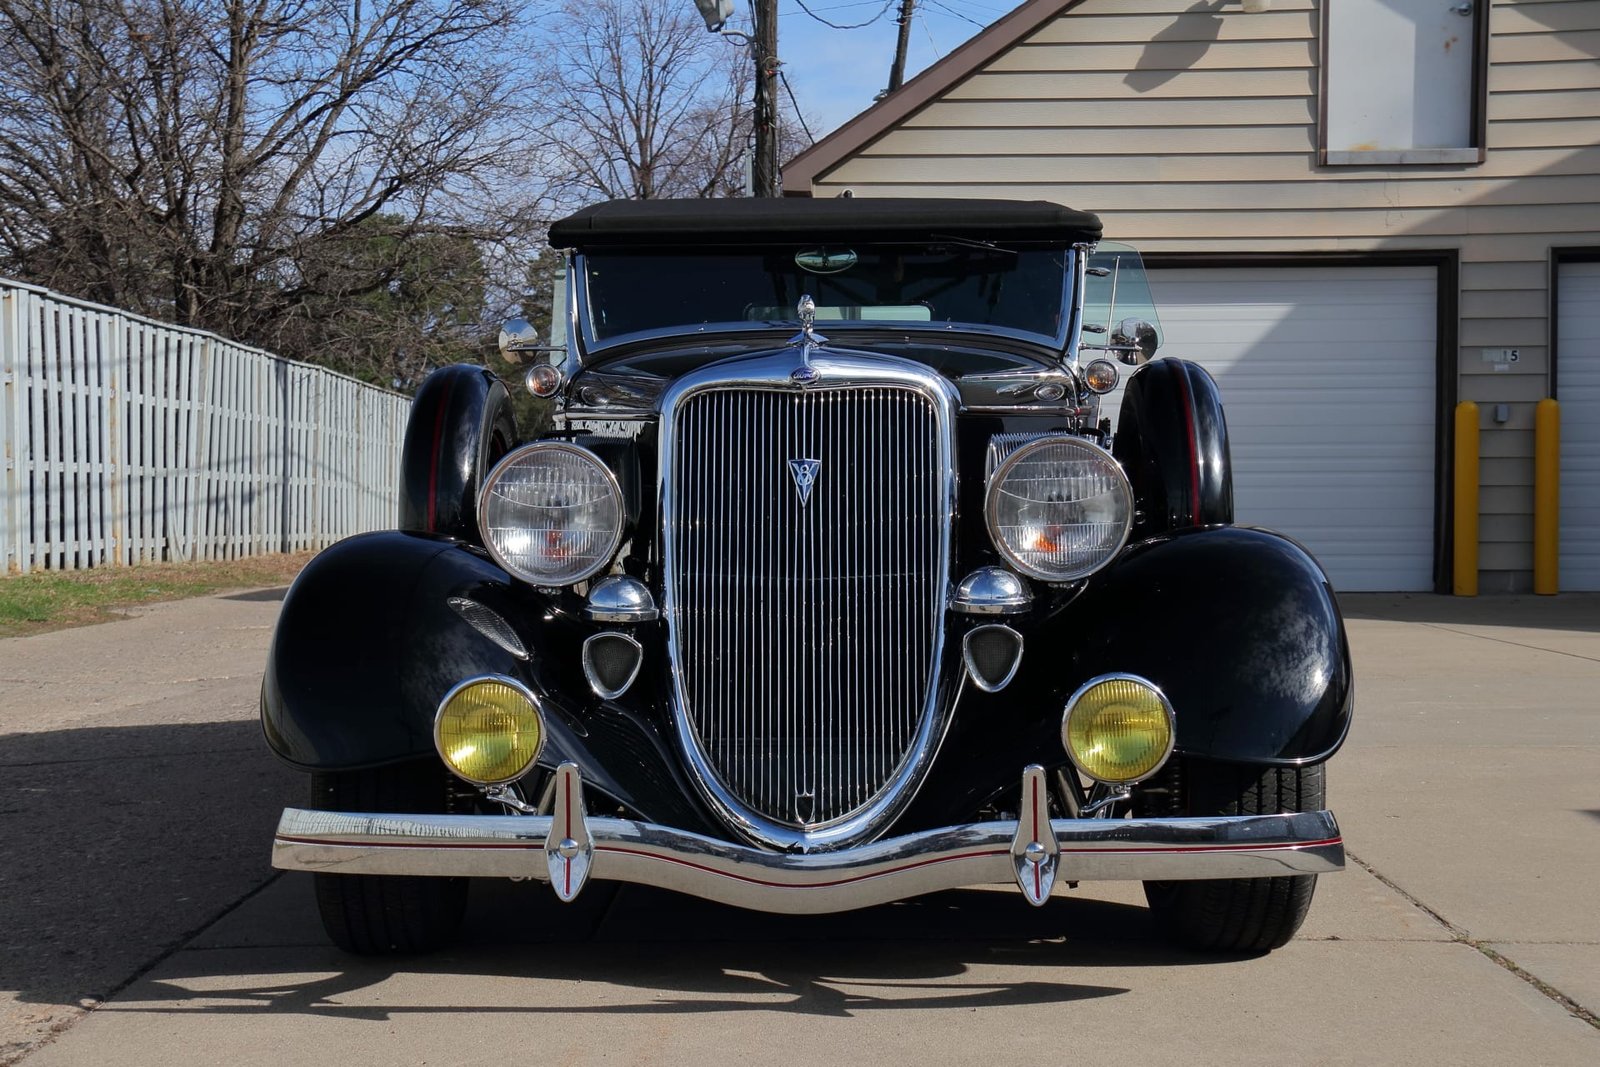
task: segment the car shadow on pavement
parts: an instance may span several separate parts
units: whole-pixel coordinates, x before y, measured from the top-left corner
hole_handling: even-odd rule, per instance
[[[117,998],[115,1010],[152,1013],[273,1014],[379,1021],[405,1015],[469,1013],[552,1015],[708,1014],[755,1011],[840,1017],[885,1010],[1049,1005],[1116,996],[1131,988],[1093,981],[1095,971],[1221,963],[1231,958],[1179,952],[1158,940],[1144,908],[1107,901],[1061,898],[1036,911],[1010,891],[959,890],[843,915],[793,917],[744,912],[654,889],[593,884],[574,905],[559,905],[544,886],[489,882],[474,885],[475,900],[459,947],[427,956],[358,959],[324,944],[309,899],[285,919],[302,925],[300,943],[229,948],[224,944],[179,954]]]
[[[285,599],[289,588],[288,586],[277,587],[243,592],[221,596],[220,599],[245,602],[280,602]]]
[[[111,994],[272,879],[268,844],[281,807],[304,796],[302,778],[266,753],[255,718],[230,721],[64,729],[0,734],[0,1063],[71,1020],[81,1009]],[[8,707],[7,720],[27,724],[28,708]],[[140,708],[143,718],[168,714],[159,708]]]
[[[830,1015],[899,1008],[1050,1004],[1118,995],[1128,989],[1083,980],[1102,968],[1187,966],[1224,960],[1174,951],[1157,938],[1144,907],[1065,895],[1036,910],[1010,890],[960,890],[838,916],[773,916],[732,909],[664,891],[596,882],[572,905],[560,905],[542,883],[478,882],[460,947],[430,956],[366,959],[345,955],[324,941],[306,875],[274,876],[267,863],[271,833],[281,806],[302,800],[302,778],[266,754],[254,720],[69,730],[0,736],[0,914],[0,989],[18,990],[14,1009],[73,1008],[115,994],[110,1010],[225,1013],[263,1012],[375,1019],[413,1012],[633,1013],[765,1010]]]

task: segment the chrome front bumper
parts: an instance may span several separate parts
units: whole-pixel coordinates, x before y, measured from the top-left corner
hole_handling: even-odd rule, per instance
[[[1043,770],[1032,766],[1024,770],[1019,819],[945,827],[843,850],[810,854],[772,853],[667,827],[625,819],[584,816],[578,768],[568,763],[558,771],[554,816],[405,815],[285,809],[276,834],[271,863],[281,869],[353,874],[534,878],[550,881],[558,896],[571,901],[590,877],[655,886],[759,911],[800,914],[846,911],[962,886],[1015,882],[1032,904],[1043,904],[1057,880],[1174,880],[1264,877],[1334,872],[1344,866],[1342,839],[1332,812],[1201,818],[1125,819],[1049,819]]]

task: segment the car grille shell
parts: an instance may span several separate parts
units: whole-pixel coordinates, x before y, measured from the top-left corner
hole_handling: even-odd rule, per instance
[[[804,387],[745,381],[704,384],[673,404],[663,471],[668,625],[679,730],[718,807],[745,830],[790,831],[789,848],[831,827],[842,827],[852,840],[870,833],[924,769],[939,721],[937,695],[947,584],[952,499],[950,402],[933,383],[914,380],[869,383],[826,380]],[[808,491],[805,473],[817,461]]]

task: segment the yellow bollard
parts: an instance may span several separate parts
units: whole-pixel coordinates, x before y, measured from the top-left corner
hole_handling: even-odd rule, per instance
[[[1462,401],[1456,406],[1455,415],[1453,550],[1453,594],[1459,596],[1476,596],[1478,592],[1479,526],[1479,408],[1473,401]]]
[[[1555,595],[1559,588],[1560,414],[1558,402],[1551,398],[1545,398],[1536,405],[1534,473],[1534,593],[1544,595]]]

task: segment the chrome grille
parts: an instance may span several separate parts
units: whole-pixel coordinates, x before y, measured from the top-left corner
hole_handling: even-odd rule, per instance
[[[942,451],[944,409],[920,389],[895,385],[785,390],[719,388],[693,393],[676,408],[668,485],[668,600],[681,708],[706,761],[734,800],[775,823],[804,829],[848,817],[883,791],[903,764],[931,707],[942,618],[949,492]],[[821,460],[808,500],[804,504],[790,460]]]

